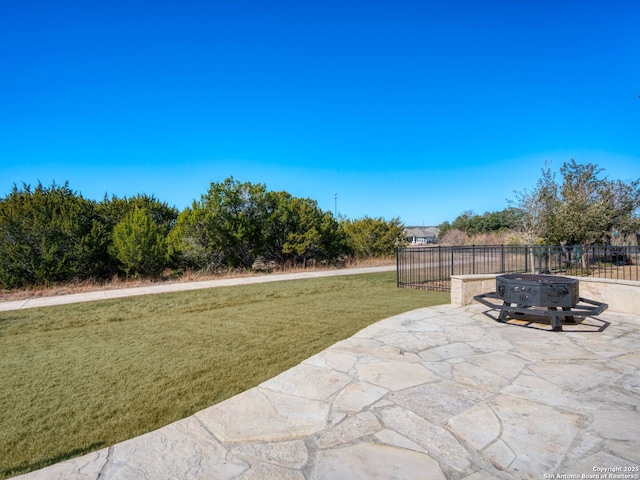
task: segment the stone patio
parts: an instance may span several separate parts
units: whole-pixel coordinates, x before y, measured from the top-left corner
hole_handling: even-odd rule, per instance
[[[449,305],[412,311],[378,322],[259,386],[166,427],[96,452],[19,477],[23,479],[265,479],[290,480],[419,479],[541,479],[575,475],[579,478],[639,478],[640,452],[640,319],[634,315],[610,312],[566,328],[564,332],[550,332],[533,324],[518,326],[496,323],[496,313],[479,304],[460,307]]]

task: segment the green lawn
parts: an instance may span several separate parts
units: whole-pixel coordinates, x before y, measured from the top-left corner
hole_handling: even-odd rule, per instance
[[[450,302],[448,293],[398,289],[395,284],[395,272],[332,277],[200,290],[0,313],[0,479],[33,470],[116,443],[163,426],[255,386],[374,322],[404,311]]]

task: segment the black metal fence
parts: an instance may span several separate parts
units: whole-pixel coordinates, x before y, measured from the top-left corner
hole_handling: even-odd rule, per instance
[[[397,283],[399,287],[430,290],[449,291],[451,275],[515,273],[539,273],[633,280],[640,280],[640,247],[636,246],[524,246],[500,245],[498,246],[444,246],[399,248],[396,252],[397,270]]]

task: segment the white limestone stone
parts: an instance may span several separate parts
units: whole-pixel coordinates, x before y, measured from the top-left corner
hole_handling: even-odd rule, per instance
[[[633,408],[640,405],[640,397],[632,392],[618,388],[614,388],[610,385],[605,385],[580,395],[582,399],[586,399],[598,405],[598,408],[609,405],[613,408],[618,408],[628,406],[625,408]],[[623,376],[622,383],[625,379]],[[616,385],[620,385],[619,381]]]
[[[433,308],[437,315],[429,319],[429,323],[443,327],[460,326],[469,325],[471,322],[470,318],[464,315],[461,310],[456,311],[445,307],[446,306],[437,306]]]
[[[340,410],[352,412],[359,412],[364,408],[374,403],[384,396],[388,391],[387,389],[364,382],[358,382],[345,387],[338,395],[333,403],[333,407]]]
[[[581,399],[580,394],[571,392],[561,388],[554,384],[544,379],[531,374],[523,374],[514,379],[512,384],[503,389],[501,392],[526,399],[532,399],[544,404],[556,407],[565,407],[571,409],[580,404]]]
[[[352,377],[344,373],[329,369],[303,363],[261,384],[261,388],[315,400],[326,400],[339,390],[352,381]]]
[[[388,362],[382,362],[356,365],[356,369],[361,380],[386,388],[393,391],[399,391],[414,386],[434,381],[440,378],[420,364],[411,364],[395,361]]]
[[[443,379],[453,379],[453,365],[447,362],[422,362],[422,366],[423,365]]]
[[[382,345],[381,342],[367,338],[350,337],[333,345],[330,349],[334,352],[337,352],[360,356],[368,353],[369,352]]]
[[[433,324],[431,320],[438,316],[438,313],[431,308],[422,308],[402,313],[396,316],[390,317],[379,323],[384,325],[384,327],[410,332],[427,329],[431,329]]]
[[[640,368],[640,352],[636,352],[617,356],[615,360],[635,367]],[[619,354],[620,349],[617,349]]]
[[[420,352],[420,357],[426,361],[442,361],[450,358],[463,357],[468,357],[474,355],[474,350],[465,343],[456,342],[429,349]]]
[[[624,441],[631,441],[640,442],[640,414],[635,411],[607,406],[596,409],[593,413],[593,421],[589,427],[589,429],[594,431],[603,438]]]
[[[635,373],[626,375],[621,378],[616,384],[616,385],[621,387],[635,395],[640,397],[640,371],[636,371]]]
[[[256,459],[262,462],[267,462],[287,468],[292,469],[300,469],[306,464],[309,456],[307,448],[303,440],[296,440],[287,442],[259,443],[240,444],[231,450],[234,455],[241,457],[248,462],[253,464]]]
[[[614,380],[620,376],[618,372],[602,363],[595,363],[587,364],[583,363],[573,364],[568,364],[563,362],[555,363],[548,363],[533,365],[529,368],[534,374],[563,389],[573,392],[585,392],[594,389],[602,383],[607,383]]]
[[[325,450],[318,453],[314,467],[309,476],[310,480],[349,480],[362,479],[445,480],[445,477],[437,462],[426,455],[410,450],[370,443],[363,443],[338,449]]]
[[[604,448],[603,450],[622,459],[628,460],[630,466],[636,467],[640,466],[640,442],[636,441],[605,440],[604,444]]]
[[[328,349],[304,361],[305,364],[314,365],[320,367],[334,369],[345,373],[350,371],[357,361],[357,356],[336,352]]]
[[[420,357],[406,349],[397,347],[398,346],[385,345],[370,352],[366,357],[367,359],[380,360],[390,360],[411,363],[416,363],[421,361]]]
[[[342,444],[348,443],[358,438],[368,435],[374,434],[382,428],[376,417],[371,412],[364,412],[357,415],[348,417],[342,422],[334,427],[323,432],[317,440],[317,445],[321,448],[327,448]]]
[[[478,385],[495,389],[508,385],[509,381],[505,378],[498,375],[486,369],[477,366],[466,361],[453,364],[453,378],[458,382],[471,385]]]
[[[394,431],[389,429],[383,429],[374,435],[375,438],[382,443],[398,447],[416,451],[422,453],[428,453],[425,449],[414,442]]]
[[[474,450],[481,451],[500,438],[502,427],[500,419],[497,417],[489,405],[484,404],[469,409],[451,418],[446,426],[457,438],[462,440]]]
[[[476,365],[494,373],[506,379],[512,380],[517,377],[530,362],[527,361],[516,355],[502,351],[491,352],[491,353],[475,355],[467,358],[468,361]]]
[[[421,351],[429,347],[433,347],[445,345],[450,343],[450,339],[445,335],[441,333],[437,332],[429,332],[425,333],[419,332],[415,332],[411,335],[419,342],[415,346],[421,346],[422,344]]]
[[[474,473],[464,478],[463,480],[495,480],[498,478],[481,469],[480,471]]]
[[[604,443],[603,439],[592,431],[582,429],[579,433],[574,443],[567,456],[568,459],[580,459],[591,453],[600,449]]]
[[[326,428],[330,428],[338,424],[344,420],[347,416],[346,412],[335,409],[331,409],[329,415],[329,417],[327,423]]]
[[[326,403],[291,395],[287,395],[258,388],[254,388],[200,412],[194,415],[199,419],[220,439],[227,442],[278,441],[283,441],[306,437],[325,428],[330,406]]]
[[[545,338],[542,342],[540,336],[541,332],[524,328],[519,328],[511,327],[510,332],[516,330],[519,332],[530,330],[529,336],[531,336],[531,332],[535,334],[533,337],[527,340],[514,340],[513,343],[517,350],[524,358],[528,358],[534,360],[547,362],[552,361],[563,361],[566,365],[566,361],[589,360],[593,360],[597,358],[595,354],[573,344],[560,334],[557,338]],[[512,336],[517,336],[514,332]]]
[[[597,336],[593,335],[586,338],[582,335],[577,335],[574,341],[576,343],[587,351],[599,357],[608,359],[613,358],[619,359],[624,357],[620,355],[621,349],[616,345],[612,343],[610,339],[602,335]],[[588,322],[596,324],[600,320],[594,319],[587,319],[579,325],[583,325]]]
[[[444,361],[447,362],[453,365],[458,363],[462,363],[466,362],[466,359],[462,357],[454,357],[446,360]]]
[[[606,330],[612,329],[610,336],[617,335],[611,342],[613,346],[619,347],[621,352],[626,351],[630,353],[634,351],[634,345],[637,346],[640,342],[640,321],[632,325],[626,324],[620,324],[619,328],[615,328],[613,325]]]
[[[395,331],[396,334],[404,334],[420,336],[433,335],[437,335],[440,329],[440,325],[433,321],[432,317],[427,319],[423,319],[408,321],[390,323],[385,320],[382,324],[386,327],[387,331],[382,336],[392,335]]]
[[[410,411],[401,408],[397,406],[381,409],[379,413],[382,423],[386,428],[394,431],[414,442],[426,450],[431,457],[439,459],[441,465],[459,473],[469,473],[471,466],[468,452],[461,444],[449,431],[430,422]]]
[[[621,472],[613,470],[608,472],[612,477],[608,477],[606,472],[596,472],[593,468],[610,468],[612,469],[630,467],[632,468],[640,466],[639,464],[616,456],[603,451],[600,451],[590,456],[585,458],[572,467],[572,473],[590,475],[601,473],[600,479],[612,478],[616,478],[615,475],[622,473],[633,475],[640,472]]]
[[[437,425],[445,425],[450,418],[478,404],[482,404],[494,397],[494,392],[489,388],[464,384],[453,381],[442,381],[437,383],[419,386],[395,393],[389,393],[386,398],[416,413],[425,419]]]
[[[486,450],[481,453],[490,461],[490,463],[500,470],[508,470],[518,457],[516,453],[506,442],[500,439],[495,442],[487,446]],[[533,478],[533,472],[526,472],[528,473],[527,477]]]
[[[481,352],[485,352],[489,353],[503,351],[509,351],[515,349],[511,342],[504,340],[491,340],[484,338],[480,341],[476,342],[468,342],[468,345],[477,351]]]
[[[378,338],[387,334],[392,333],[396,330],[385,321],[382,321],[377,323],[370,325],[361,330],[357,332],[352,336],[355,338],[362,338],[369,339]]]
[[[446,325],[441,328],[441,332],[449,337],[452,342],[477,342],[482,340],[486,333],[484,328],[467,325],[456,326],[454,325]]]
[[[490,402],[491,409],[502,425],[500,440],[504,444],[492,449],[498,442],[488,446],[483,453],[488,460],[511,475],[521,478],[539,478],[541,472],[554,472],[572,445],[585,419],[584,417],[535,402],[506,395],[502,395]],[[509,451],[515,453],[516,457],[509,462]]]
[[[304,476],[301,472],[284,468],[279,466],[268,464],[259,464],[249,470],[237,479],[240,480],[305,480]]]
[[[99,477],[106,480],[119,480],[123,478],[169,478],[196,479],[200,478],[231,479],[248,469],[249,465],[228,453],[194,417],[189,418],[169,425],[158,430],[115,445],[111,450],[107,465]]]

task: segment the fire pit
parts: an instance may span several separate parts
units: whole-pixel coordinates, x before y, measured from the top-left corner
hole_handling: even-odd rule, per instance
[[[520,307],[556,307],[571,308],[575,307],[579,300],[579,285],[578,280],[560,276],[523,274],[509,274],[496,277],[496,291],[498,295],[505,303],[516,304]]]
[[[577,279],[551,275],[519,274],[508,274],[496,276],[496,291],[476,296],[473,299],[493,308],[500,307],[486,299],[502,300],[498,321],[506,323],[509,316],[519,319],[526,315],[530,315],[549,318],[553,331],[562,331],[562,319],[566,322],[575,323],[576,319],[601,314],[609,305],[584,298],[579,296],[579,283]]]

